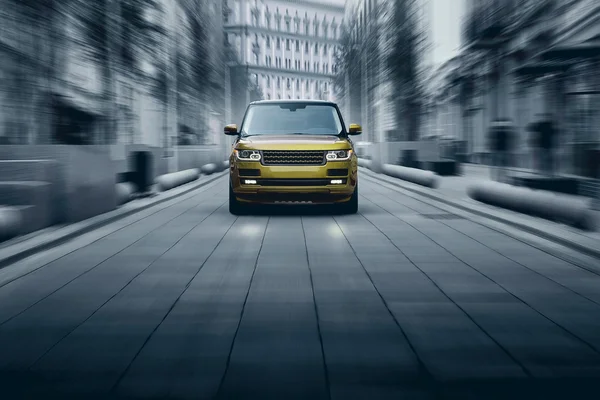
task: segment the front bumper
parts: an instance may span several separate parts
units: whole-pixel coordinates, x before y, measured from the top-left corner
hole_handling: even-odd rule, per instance
[[[231,159],[230,166],[230,176],[233,191],[238,201],[259,203],[296,202],[325,203],[347,202],[354,192],[357,181],[357,160],[355,156],[349,161],[331,161],[319,166],[266,166],[258,162],[242,162]]]

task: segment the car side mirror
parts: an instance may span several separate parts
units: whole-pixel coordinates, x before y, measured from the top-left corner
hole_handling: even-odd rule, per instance
[[[224,134],[227,135],[234,136],[239,134],[236,124],[228,124],[230,125],[226,125],[224,129]]]
[[[362,134],[362,128],[360,125],[356,124],[350,124],[348,134],[351,135],[358,135]]]

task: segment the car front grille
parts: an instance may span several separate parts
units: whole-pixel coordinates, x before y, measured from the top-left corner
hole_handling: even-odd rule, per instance
[[[325,164],[325,151],[295,150],[267,150],[262,152],[262,163],[265,165],[321,165]]]

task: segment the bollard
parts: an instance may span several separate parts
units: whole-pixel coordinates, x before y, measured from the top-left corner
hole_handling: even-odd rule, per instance
[[[468,187],[467,192],[470,197],[477,201],[522,213],[564,223],[580,229],[589,230],[594,229],[595,222],[590,211],[583,203],[567,198],[562,198],[551,193],[542,191],[537,191],[519,187],[514,187],[507,184],[495,182],[481,182]]]
[[[371,169],[371,160],[363,159],[365,158],[358,158],[358,165],[366,168]]]
[[[18,209],[11,207],[0,207],[0,242],[7,240],[19,235],[21,231],[22,219],[21,213]]]
[[[382,168],[382,172],[387,175],[394,177],[413,183],[432,188],[436,188],[438,185],[438,177],[433,172],[412,168],[388,164],[383,164]]]
[[[155,182],[157,185],[159,191],[165,191],[173,188],[193,181],[199,178],[199,169],[190,169],[181,171],[162,175],[156,178]]]
[[[134,185],[128,182],[121,183],[116,183],[116,190],[117,204],[120,205],[124,204],[128,202],[132,199],[133,193],[135,192]]]
[[[209,175],[215,173],[218,169],[217,164],[211,163],[203,165],[200,169],[200,171],[202,174]]]

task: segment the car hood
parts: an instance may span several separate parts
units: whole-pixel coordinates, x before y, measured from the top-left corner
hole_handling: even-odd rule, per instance
[[[239,149],[266,150],[330,150],[347,149],[351,147],[350,143],[348,139],[335,136],[323,135],[265,135],[263,136],[252,136],[240,139],[236,146]]]

